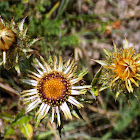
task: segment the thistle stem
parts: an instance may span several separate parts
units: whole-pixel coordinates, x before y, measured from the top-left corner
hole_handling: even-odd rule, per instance
[[[3,51],[3,63],[5,66],[6,60],[6,51]]]

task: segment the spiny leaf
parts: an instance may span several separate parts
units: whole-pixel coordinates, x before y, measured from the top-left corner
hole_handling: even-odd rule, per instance
[[[27,47],[31,47],[35,42],[43,38],[43,37],[39,38],[36,38],[31,41],[27,46]]]
[[[77,117],[76,118],[80,119],[80,118],[76,112],[75,110],[71,110],[73,111],[71,112],[73,116]]]
[[[119,95],[120,95],[121,91],[120,90],[116,92],[116,99],[115,99],[116,101]]]
[[[127,39],[125,37],[125,42],[123,46],[124,49],[128,49],[129,47],[129,45]]]
[[[105,54],[109,57],[113,54],[109,51],[105,49],[104,50]]]
[[[78,77],[86,75],[88,72],[88,68],[83,69],[79,74]]]
[[[74,109],[81,120],[82,119],[83,119],[82,115],[80,114],[79,109],[76,108],[78,107],[74,107]]]
[[[25,20],[27,16],[26,17],[22,19],[23,20],[19,23],[18,27],[19,25],[19,29],[22,33],[23,30],[23,27]]]
[[[97,89],[95,88],[93,88],[93,89],[89,91],[92,95],[95,100],[96,98],[99,94],[97,93],[99,93]]]
[[[107,66],[107,63],[105,61],[101,60],[93,60],[104,67],[105,66]]]
[[[94,77],[92,81],[92,88],[94,88],[99,80],[100,75],[101,75],[102,70],[102,66],[97,72]]]
[[[137,95],[135,94],[137,93],[133,93],[134,97],[139,101],[139,99]]]
[[[63,117],[60,113],[60,118],[61,122],[60,126],[58,125],[57,129],[59,132],[60,138],[61,136],[62,132],[61,134],[63,127]]]
[[[114,52],[117,53],[117,48],[115,42],[113,40]]]

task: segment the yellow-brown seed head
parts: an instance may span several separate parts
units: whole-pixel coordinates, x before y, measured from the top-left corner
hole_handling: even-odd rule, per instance
[[[71,93],[71,85],[69,81],[69,79],[64,77],[63,73],[55,72],[55,71],[48,74],[44,75],[44,77],[39,80],[41,81],[39,81],[37,86],[38,92],[39,95],[42,101],[50,105],[54,106],[58,106],[62,104],[62,103],[66,101]]]
[[[0,31],[0,49],[5,51],[6,50],[7,50],[12,46],[15,41],[15,33],[11,30],[6,27],[4,27],[0,22],[0,28],[1,26]]]

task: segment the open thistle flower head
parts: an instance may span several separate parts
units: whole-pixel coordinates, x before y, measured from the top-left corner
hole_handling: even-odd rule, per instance
[[[110,85],[111,86],[113,86],[113,88],[120,87],[124,92],[125,88],[129,93],[131,92],[133,93],[135,87],[139,87],[140,73],[140,54],[136,54],[134,49],[134,45],[130,47],[127,40],[125,40],[125,44],[124,45],[123,50],[118,51],[115,44],[114,43],[114,48],[115,52],[113,54],[106,50],[105,51],[105,52],[107,56],[107,61],[96,60],[97,63],[101,64],[104,68],[108,70],[108,74],[111,78],[108,79],[112,79]]]
[[[3,63],[5,66],[5,68],[9,69],[9,68],[14,66],[15,62],[18,63],[19,57],[22,57],[24,55],[26,57],[27,57],[26,52],[31,51],[29,48],[34,42],[38,40],[39,39],[33,39],[32,42],[27,34],[28,27],[24,29],[23,26],[25,21],[25,17],[21,22],[17,23],[16,24],[13,18],[11,21],[5,21],[0,15],[0,51],[4,52],[3,53]],[[7,63],[6,65],[4,64]]]
[[[24,103],[29,105],[28,106],[25,112],[28,112],[39,106],[39,109],[36,114],[37,118],[38,122],[39,121],[45,117],[50,111],[51,113],[51,122],[55,121],[54,120],[55,114],[57,114],[57,121],[59,126],[61,123],[61,115],[59,114],[64,114],[65,118],[68,119],[72,119],[71,111],[72,107],[72,106],[69,107],[70,103],[78,108],[80,108],[84,106],[74,98],[78,95],[84,94],[86,93],[86,89],[92,87],[87,85],[83,86],[78,86],[77,84],[83,77],[87,72],[86,70],[82,71],[77,77],[75,74],[76,66],[76,62],[70,60],[70,59],[64,64],[61,56],[59,56],[59,62],[58,60],[56,56],[55,55],[52,65],[50,65],[41,57],[43,64],[38,60],[36,59],[37,62],[39,66],[38,68],[37,65],[34,65],[37,71],[37,73],[30,71],[31,75],[28,75],[33,78],[29,80],[25,79],[23,81],[30,85],[34,86],[33,87],[32,89],[26,90],[21,93],[23,98]]]

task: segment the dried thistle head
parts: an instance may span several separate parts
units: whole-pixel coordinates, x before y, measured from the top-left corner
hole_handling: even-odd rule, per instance
[[[134,45],[130,47],[129,48],[128,42],[126,39],[125,42],[124,46],[122,50],[118,51],[115,44],[114,43],[114,48],[115,52],[113,53],[111,53],[106,50],[105,51],[107,57],[106,61],[96,60],[95,61],[100,64],[107,70],[106,73],[107,75],[106,80],[108,80],[108,82],[107,82],[113,90],[117,92],[116,97],[116,99],[121,92],[130,93],[134,93],[134,89],[137,87],[139,87],[140,75],[140,54],[136,54],[134,49]]]
[[[0,49],[4,51],[10,49],[10,48],[13,44],[15,41],[15,33],[11,30],[6,27],[3,26],[1,22],[0,24]]]
[[[6,69],[11,69],[9,68],[13,67],[19,63],[19,58],[21,61],[21,58],[26,58],[28,57],[27,52],[31,51],[30,46],[39,39],[35,39],[31,40],[29,36],[27,34],[28,27],[24,29],[23,24],[24,26],[25,18],[20,21],[22,22],[16,23],[15,22],[13,18],[11,21],[5,21],[0,15],[0,50],[3,54],[3,63]]]

